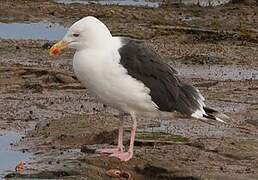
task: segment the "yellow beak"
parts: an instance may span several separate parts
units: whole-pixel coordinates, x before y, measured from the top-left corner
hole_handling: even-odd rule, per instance
[[[49,51],[50,56],[56,56],[60,55],[61,51],[62,50],[68,47],[68,43],[64,41],[60,41],[58,42],[52,46],[49,50]]]

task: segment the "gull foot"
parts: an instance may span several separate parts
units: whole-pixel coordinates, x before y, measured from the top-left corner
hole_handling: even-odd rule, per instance
[[[113,157],[115,157],[121,160],[122,161],[128,161],[133,157],[133,153],[129,152],[117,152],[119,153],[114,153],[108,156]]]
[[[124,152],[123,151],[123,149],[119,148],[103,148],[105,149],[100,149],[96,150],[97,153],[104,154],[116,154]]]

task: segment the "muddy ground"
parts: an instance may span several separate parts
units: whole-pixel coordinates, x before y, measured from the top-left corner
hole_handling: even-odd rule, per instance
[[[26,131],[26,135],[13,147],[24,152],[33,154],[30,160],[26,162],[26,169],[21,174],[9,173],[6,177],[34,178],[99,179],[110,179],[106,174],[106,170],[113,169],[119,169],[130,173],[133,179],[258,179],[258,38],[258,6],[253,2],[238,4],[232,4],[215,8],[205,8],[173,5],[154,8],[110,6],[71,4],[67,5],[59,4],[49,1],[16,1],[0,1],[0,22],[33,22],[46,21],[63,25],[67,27],[77,20],[88,15],[96,16],[108,25],[113,34],[133,37],[146,40],[148,44],[157,50],[167,62],[176,68],[183,79],[199,88],[205,97],[208,105],[226,114],[232,118],[227,125],[214,122],[210,124],[188,118],[160,119],[140,118],[134,157],[130,162],[120,162],[116,159],[96,154],[95,149],[99,147],[109,146],[116,144],[118,122],[120,118],[117,111],[107,106],[97,102],[77,80],[72,71],[72,51],[68,51],[56,59],[49,57],[47,49],[53,42],[42,40],[0,40],[0,131],[13,130],[21,132]],[[127,143],[130,127],[130,121],[129,117],[124,117],[127,127],[125,141]]]

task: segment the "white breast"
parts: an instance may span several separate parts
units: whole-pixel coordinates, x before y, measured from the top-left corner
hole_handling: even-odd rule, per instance
[[[151,96],[149,94],[150,90],[144,86],[144,84],[128,75],[126,69],[121,65],[117,59],[119,55],[117,51],[101,51],[90,49],[85,50],[81,51],[75,53],[73,64],[75,74],[82,84],[88,88],[92,94],[96,96],[102,101],[116,108],[129,113],[130,112],[143,113],[156,111],[157,107],[155,103],[151,100]]]

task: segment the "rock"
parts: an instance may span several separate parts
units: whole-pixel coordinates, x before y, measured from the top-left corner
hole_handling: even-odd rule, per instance
[[[47,42],[43,44],[42,47],[44,49],[50,49],[50,47],[51,47],[53,43]]]
[[[87,145],[83,145],[81,148],[81,152],[89,154],[94,154],[96,150],[94,149],[89,148]]]
[[[75,171],[44,171],[34,174],[24,174],[14,173],[10,173],[5,176],[5,178],[15,178],[20,179],[18,178],[25,179],[59,179],[63,177],[65,177],[79,175],[79,173]]]
[[[171,172],[166,169],[162,167],[150,165],[151,164],[147,164],[143,166],[145,167],[140,167],[138,166],[135,168],[136,172],[141,174],[145,176],[145,179],[154,179],[158,180],[165,179],[182,180],[200,180],[200,178],[199,177],[189,176],[180,176],[176,175],[176,172]]]
[[[73,77],[65,75],[60,73],[61,74],[55,74],[54,77],[56,82],[61,83],[73,83],[77,81],[73,78]]]
[[[117,130],[112,130],[114,131],[104,131],[100,133],[95,136],[94,140],[96,144],[114,144],[114,140],[116,139],[117,135]]]
[[[36,82],[32,82],[28,80],[29,81],[25,81],[24,88],[28,89],[33,90],[33,93],[41,93],[43,90],[43,86],[40,84]]]

